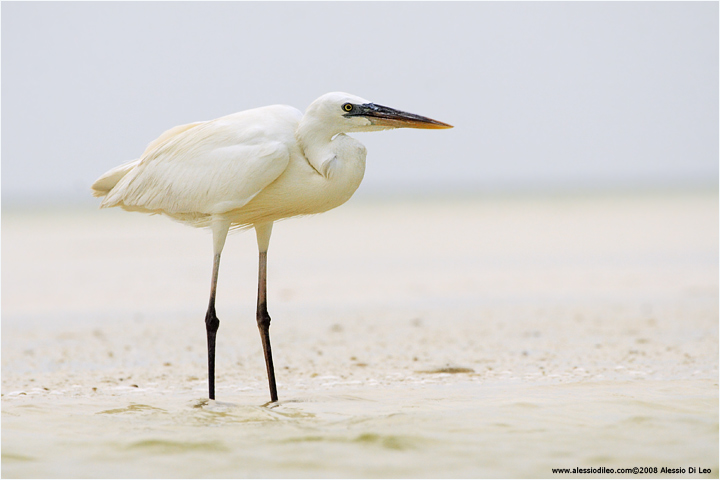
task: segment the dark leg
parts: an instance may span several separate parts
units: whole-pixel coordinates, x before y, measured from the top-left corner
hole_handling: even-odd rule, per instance
[[[215,304],[216,290],[220,258],[230,225],[229,221],[217,216],[212,222],[213,238],[213,248],[214,256],[210,296],[208,308],[205,319],[207,336],[208,352],[208,371],[209,399],[215,400],[215,357],[216,335],[220,324],[215,312]]]
[[[266,290],[266,274],[267,252],[259,252],[259,271],[257,312],[256,317],[264,352],[270,391],[271,403],[278,400],[274,370],[269,333],[269,328],[271,319],[267,311]]]
[[[214,259],[210,298],[205,320],[206,325],[208,352],[208,370],[209,392],[209,398],[215,400],[215,381],[214,383],[216,334],[219,327],[219,320],[216,315],[215,308],[215,301],[217,280],[220,258],[220,254],[216,252]]]

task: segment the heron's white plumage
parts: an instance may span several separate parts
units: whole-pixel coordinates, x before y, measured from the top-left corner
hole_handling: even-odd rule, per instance
[[[95,197],[101,197],[105,196],[117,185],[120,180],[124,177],[140,163],[140,159],[136,159],[120,165],[110,170],[97,179],[92,186],[92,192]]]
[[[162,213],[196,227],[211,226],[213,234],[213,269],[209,304],[205,319],[208,347],[208,389],[210,399],[214,399],[215,344],[219,323],[215,310],[216,289],[221,255],[229,229],[255,227],[259,253],[258,298],[256,318],[262,341],[272,402],[278,399],[269,336],[270,317],[267,311],[266,286],[267,253],[274,220],[323,212],[340,205],[349,199],[358,187],[364,175],[366,151],[362,144],[344,133],[403,127],[418,128],[451,128],[448,124],[368,102],[361,98],[343,93],[329,93],[310,104],[304,115],[292,107],[279,105],[253,109],[209,121],[177,126],[165,132],[148,146],[140,158],[114,168],[99,178],[92,187],[95,196],[105,196],[101,207],[119,206],[125,209],[150,213]]]
[[[234,226],[242,227],[265,223],[288,217],[322,212],[342,204],[354,193],[363,177],[365,164],[365,149],[358,141],[342,134],[343,131],[359,131],[369,122],[364,119],[345,119],[339,106],[345,101],[366,102],[352,95],[335,93],[323,96],[311,105],[305,115],[295,108],[279,105],[252,109],[213,120],[174,127],[150,144],[140,159],[122,165],[105,173],[92,187],[96,196],[106,196],[100,207],[119,206],[127,210],[164,214],[194,226],[209,226],[213,217],[222,217]]]

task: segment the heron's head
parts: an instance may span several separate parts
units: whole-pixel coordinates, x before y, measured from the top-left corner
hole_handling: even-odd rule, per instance
[[[442,129],[453,127],[451,125],[418,115],[372,103],[367,100],[350,94],[339,92],[324,94],[308,107],[306,114],[316,122],[334,133],[373,131],[400,128]]]

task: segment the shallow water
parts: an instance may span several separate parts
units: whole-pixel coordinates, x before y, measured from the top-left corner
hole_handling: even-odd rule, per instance
[[[358,204],[322,216],[278,224],[271,249],[269,296],[280,403],[269,404],[259,339],[254,323],[254,240],[249,233],[231,238],[224,253],[218,297],[219,316],[217,402],[207,402],[203,319],[210,272],[209,236],[160,219],[118,212],[3,212],[2,477],[578,477],[553,473],[551,468],[697,467],[711,472],[671,476],[718,478],[718,214],[716,193],[648,196],[469,200],[463,202]],[[582,477],[628,477],[603,474]]]
[[[467,379],[445,383],[436,378],[434,383],[373,387],[341,387],[319,393],[284,391],[285,400],[269,407],[257,405],[264,399],[255,393],[229,396],[235,402],[205,402],[198,396],[137,391],[53,400],[30,397],[4,406],[3,441],[11,443],[3,458],[3,476],[92,477],[234,477],[551,477],[551,468],[583,466],[610,467],[697,465],[715,469],[712,459],[717,455],[717,424],[710,419],[717,413],[717,398],[712,395],[712,381],[662,382],[590,382],[555,385],[474,382]]]

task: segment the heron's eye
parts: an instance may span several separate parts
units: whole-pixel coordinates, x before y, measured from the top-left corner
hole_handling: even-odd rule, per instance
[[[354,106],[350,103],[345,103],[342,107],[344,111],[348,112],[352,111],[353,107]]]

